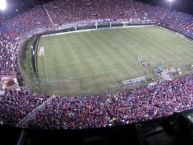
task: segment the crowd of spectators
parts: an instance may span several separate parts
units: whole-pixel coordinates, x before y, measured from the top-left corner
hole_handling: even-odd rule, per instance
[[[128,91],[120,91],[99,96],[71,96],[67,97],[55,96],[52,99],[48,101],[49,96],[32,93],[23,87],[19,90],[9,90],[5,89],[3,95],[0,94],[0,123],[5,124],[17,125],[21,120],[33,112],[28,121],[22,124],[22,127],[53,128],[75,129],[102,127],[111,126],[119,124],[126,124],[157,118],[170,115],[174,112],[178,112],[192,108],[193,104],[193,75],[189,75],[179,79],[171,81],[160,82],[150,88],[145,87]],[[21,44],[27,36],[37,33],[36,30],[40,28],[42,32],[48,29],[57,29],[57,26],[65,25],[74,22],[85,20],[111,19],[112,20],[120,19],[137,20],[136,22],[149,19],[155,22],[155,24],[163,26],[179,32],[193,38],[193,16],[179,12],[166,9],[145,4],[131,0],[95,0],[89,1],[66,0],[56,0],[46,4],[37,6],[32,9],[6,21],[1,20],[0,27],[0,82],[2,76],[11,75],[16,75],[17,53]],[[42,104],[45,104],[42,108],[34,114],[33,110]]]
[[[113,126],[119,124],[126,124],[148,120],[170,115],[174,112],[179,112],[193,108],[193,76],[188,76],[181,79],[172,81],[164,82],[158,84],[149,88],[135,89],[131,91],[122,91],[115,93],[110,93],[105,95],[99,96],[77,97],[55,97],[51,102],[47,103],[45,108],[41,111],[37,113],[35,117],[27,123],[25,127],[32,127],[48,129],[48,128],[69,129],[67,128],[76,129],[88,128],[103,127],[108,127]]]
[[[49,3],[44,6],[48,9],[50,15],[53,20],[54,23],[62,25],[62,24],[69,23],[75,21],[85,20],[94,19],[118,19],[133,18],[135,15],[130,1],[126,0],[110,0],[112,1],[106,0],[100,0],[84,1],[68,0],[64,2],[62,0],[58,0],[51,3]]]

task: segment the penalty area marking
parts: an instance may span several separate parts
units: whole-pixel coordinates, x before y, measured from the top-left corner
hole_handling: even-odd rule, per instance
[[[77,79],[90,77],[93,76],[93,74],[89,73],[78,77],[76,76],[70,77],[66,79],[62,80],[51,80],[47,79],[48,84],[49,83],[51,83],[54,82],[52,83],[59,82],[69,80]],[[94,75],[95,76],[103,74],[115,72],[119,72],[127,70],[130,70],[131,68],[132,67],[125,66],[125,68],[121,69],[113,69],[110,71],[104,71],[96,72]],[[39,79],[42,80],[44,79]]]

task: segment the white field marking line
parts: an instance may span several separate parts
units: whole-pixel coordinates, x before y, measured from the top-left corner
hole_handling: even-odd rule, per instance
[[[135,26],[129,26],[121,27],[123,26],[118,27],[106,28],[102,28],[95,30],[97,29],[89,29],[81,30],[66,32],[62,32],[53,34],[43,35],[41,36],[42,38],[47,37],[61,35],[75,33],[85,32],[94,31],[102,30],[107,29],[107,30],[110,29],[108,30],[115,29],[120,29],[135,28],[150,27],[154,27],[154,25],[137,25]]]
[[[84,78],[93,76],[94,75],[89,73],[84,75],[83,75],[79,77],[75,77],[74,75],[74,77],[70,77],[64,80],[48,80],[48,82],[56,82],[69,80],[68,81],[70,80]],[[94,74],[95,76],[107,73],[116,72],[120,72],[124,70],[128,70],[132,68],[127,66],[125,68],[121,69],[113,69],[110,71],[103,71],[97,72]],[[41,79],[39,80],[44,80],[42,79]]]
[[[47,65],[45,55],[45,49],[44,51],[44,67],[46,74],[46,79],[48,82],[48,76],[47,69]]]

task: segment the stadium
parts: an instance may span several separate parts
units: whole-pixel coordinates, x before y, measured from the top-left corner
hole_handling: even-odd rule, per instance
[[[7,20],[0,19],[0,124],[6,124],[20,128],[61,129],[80,129],[101,128],[125,125],[157,119],[164,117],[170,116],[177,112],[182,112],[192,109],[193,103],[193,16],[185,13],[157,6],[147,4],[133,0],[100,0],[94,1],[88,0],[83,1],[71,0],[55,0],[47,3],[38,5],[18,15]]]

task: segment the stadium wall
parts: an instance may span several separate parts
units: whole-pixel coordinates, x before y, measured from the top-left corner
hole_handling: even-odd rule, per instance
[[[39,38],[37,34],[26,39],[20,46],[20,48],[17,54],[17,78],[20,86],[26,86],[26,84],[28,89],[33,90],[33,87],[35,87],[36,81],[35,71],[34,70],[33,65],[35,58],[33,58],[32,52],[31,45],[34,45],[35,48],[37,46],[35,46],[37,39]],[[26,57],[28,58],[30,59],[26,59]]]
[[[47,32],[41,33],[40,36],[52,35],[58,33],[70,32],[74,32],[78,30],[95,30],[96,28],[96,26],[92,24],[93,25],[80,26],[76,26],[76,30],[75,31],[75,27],[66,28],[66,29],[55,30]],[[108,29],[112,28],[110,26],[110,21],[107,25],[107,23],[102,24],[104,23],[99,23],[98,25],[98,29]],[[132,24],[126,23],[125,26],[129,27],[134,26],[153,26],[154,24],[155,23],[145,24]],[[124,24],[120,22],[121,23],[112,23],[111,26],[114,27],[122,27],[125,25]]]

